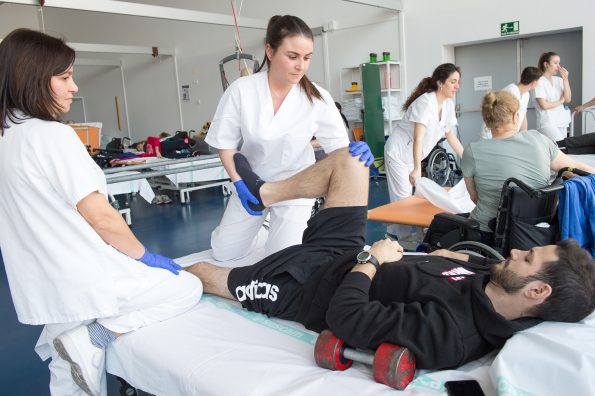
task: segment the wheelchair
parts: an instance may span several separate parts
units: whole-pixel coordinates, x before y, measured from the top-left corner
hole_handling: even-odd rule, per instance
[[[453,154],[448,152],[441,144],[446,138],[442,138],[434,147],[428,156],[421,163],[423,175],[422,176],[429,178],[441,186],[454,186],[462,177],[462,172],[459,167]]]
[[[480,242],[482,238],[477,221],[467,218],[463,215],[444,213],[437,214],[432,222],[424,240],[426,252],[443,248],[468,254],[503,260],[509,255],[511,249],[528,250],[536,246],[542,246],[554,243],[559,240],[559,232],[557,212],[558,192],[564,188],[562,181],[564,172],[569,171],[580,176],[586,176],[590,173],[577,169],[562,168],[552,183],[544,187],[533,189],[525,183],[515,178],[509,178],[503,184],[496,218],[492,222],[494,233],[493,241],[490,245]]]

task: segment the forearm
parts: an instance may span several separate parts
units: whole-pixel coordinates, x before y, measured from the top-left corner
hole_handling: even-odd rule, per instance
[[[560,151],[559,151],[555,159],[550,163],[550,167],[553,171],[557,172],[561,169],[567,167],[580,169],[590,173],[595,173],[595,167],[590,166],[586,164],[576,160]]]
[[[562,98],[563,96],[564,103],[570,103],[571,101],[571,90],[570,86],[569,81],[568,79],[564,79],[563,82],[564,88]]]
[[[520,127],[520,131],[527,131],[528,129],[527,119],[526,115],[523,119],[523,120]]]
[[[122,253],[132,258],[137,259],[143,255],[145,250],[142,244],[134,235],[120,214],[114,209],[113,212],[100,221],[91,226],[104,241]]]
[[[548,100],[542,98],[538,98],[537,101],[538,104],[541,109],[546,110],[552,109],[562,105],[564,102],[563,96],[562,98],[561,96],[560,100],[552,101],[546,101]]]
[[[236,149],[219,149],[218,151],[222,163],[232,182],[234,182],[241,179],[235,168],[235,165],[233,159],[234,154],[239,151]]]
[[[369,297],[369,290],[371,283],[371,279],[366,274],[362,274],[359,270],[355,270],[346,275],[341,284],[336,291],[330,303],[327,311],[326,320],[329,327],[337,336],[353,347],[362,348],[373,348],[377,346],[371,341],[377,337],[375,333],[379,329],[378,322],[385,320],[386,316],[381,313],[387,309],[377,302],[370,302]]]
[[[448,142],[451,147],[456,153],[459,157],[460,158],[462,157],[464,149],[458,138],[453,130],[450,130],[446,135],[447,142]]]
[[[98,192],[93,192],[81,200],[77,205],[77,209],[82,216],[99,236],[107,243],[119,251],[134,259],[140,258],[144,252],[144,247],[134,235],[120,214],[113,208],[102,194]]]
[[[422,150],[423,134],[419,134],[422,136],[418,136],[416,133],[413,143],[413,164],[415,168],[421,168],[422,152]]]

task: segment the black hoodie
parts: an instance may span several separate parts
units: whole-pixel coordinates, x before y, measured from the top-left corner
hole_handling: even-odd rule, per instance
[[[501,348],[514,333],[540,323],[535,319],[522,319],[509,321],[495,311],[484,290],[489,278],[489,260],[470,258],[470,263],[434,256],[406,256],[399,262],[384,264],[372,281],[366,274],[350,272],[356,261],[352,253],[319,270],[306,282],[299,320],[312,330],[319,331],[328,328],[352,347],[374,349],[384,342],[405,346],[415,355],[418,369],[438,369],[453,368],[480,357],[496,348]]]

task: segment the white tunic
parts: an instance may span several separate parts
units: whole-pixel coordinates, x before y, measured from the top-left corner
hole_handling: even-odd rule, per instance
[[[327,91],[317,86],[324,100],[313,99],[312,104],[298,84],[294,85],[275,115],[268,83],[267,73],[263,72],[240,78],[233,82],[225,92],[219,103],[206,139],[208,144],[218,149],[239,149],[247,157],[253,169],[264,181],[277,181],[286,179],[314,163],[314,152],[310,143],[311,138],[315,137],[327,153],[346,146],[349,142],[343,122],[331,96]]]
[[[106,182],[102,171],[94,162],[71,127],[55,122],[28,119],[5,130],[0,142],[0,244],[13,300],[19,321],[26,324],[64,323],[117,315],[119,311],[118,295],[125,295],[124,291],[134,290],[140,280],[160,282],[164,279],[155,271],[147,271],[146,266],[124,255],[105,243],[77,210],[76,205],[83,198],[96,191],[106,194]]]
[[[547,127],[566,128],[570,123],[570,112],[561,104],[552,109],[542,110],[536,100],[536,123],[537,129],[542,129]],[[551,82],[546,78],[542,76],[539,79],[535,89],[535,99],[541,98],[547,101],[559,101],[563,95],[564,89],[563,78],[554,75]]]
[[[447,99],[443,102],[442,109],[441,118],[439,118],[438,111],[438,105],[435,92],[430,92],[419,96],[410,106],[407,110],[403,118],[397,125],[393,134],[403,134],[407,136],[409,141],[413,142],[415,123],[423,124],[426,128],[422,144],[422,159],[426,157],[437,143],[441,139],[453,128],[457,125],[454,103],[451,99]],[[385,150],[390,151],[395,149],[391,147],[391,141],[397,142],[398,141],[390,138],[387,142]]]

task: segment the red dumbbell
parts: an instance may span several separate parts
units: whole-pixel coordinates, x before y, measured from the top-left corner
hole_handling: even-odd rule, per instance
[[[323,330],[317,339],[314,350],[316,363],[320,367],[338,371],[346,370],[355,361],[373,366],[373,374],[376,381],[402,391],[412,380],[415,373],[415,358],[411,352],[406,348],[388,343],[381,344],[375,352],[357,350],[349,347],[329,330]]]

